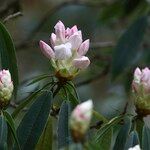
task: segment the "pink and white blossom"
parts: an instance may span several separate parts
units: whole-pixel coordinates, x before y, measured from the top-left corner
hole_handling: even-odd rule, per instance
[[[83,42],[82,33],[80,30],[79,31],[76,25],[75,25],[71,28],[67,27],[67,29],[61,21],[58,21],[54,28],[55,29],[55,33],[52,33],[50,39],[51,46],[50,46],[41,40],[40,43],[40,47],[44,55],[51,60],[51,62],[57,73],[58,71],[62,76],[66,77],[71,76],[75,76],[79,71],[88,67],[90,63],[90,62],[89,58],[85,56],[89,49],[89,39],[88,39]]]

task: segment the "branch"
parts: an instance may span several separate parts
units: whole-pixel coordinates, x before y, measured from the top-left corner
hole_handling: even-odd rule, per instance
[[[20,16],[24,15],[20,12],[19,12],[12,14],[6,17],[3,21],[3,23],[5,23],[11,19],[15,18],[19,16]]]
[[[3,16],[9,15],[7,14],[11,11],[9,10],[13,10],[10,12],[13,13],[20,11],[20,9],[19,11],[20,7],[19,0],[10,0],[6,2],[7,1],[5,1],[3,6],[1,6],[0,13],[0,18],[5,17]]]

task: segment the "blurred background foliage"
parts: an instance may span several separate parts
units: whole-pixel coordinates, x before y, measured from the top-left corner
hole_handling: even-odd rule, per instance
[[[91,63],[90,67],[79,75],[75,80],[75,82],[81,101],[84,101],[88,99],[93,99],[95,108],[99,112],[100,112],[109,118],[123,111],[126,102],[130,97],[132,76],[134,70],[137,66],[141,67],[150,66],[150,29],[149,24],[150,0],[4,0],[0,0],[0,15],[1,21],[5,23],[6,26],[13,38],[17,52],[19,72],[20,85],[18,93],[18,97],[14,104],[13,102],[10,108],[12,108],[19,104],[21,100],[27,96],[34,90],[42,85],[44,83],[38,83],[31,86],[27,86],[28,80],[33,78],[35,76],[47,73],[51,73],[51,67],[47,58],[45,58],[41,52],[38,44],[39,40],[43,40],[49,43],[49,38],[54,29],[54,26],[59,19],[67,26],[70,27],[75,24],[82,30],[84,39],[89,38],[91,42],[89,51],[87,55],[90,57]]]

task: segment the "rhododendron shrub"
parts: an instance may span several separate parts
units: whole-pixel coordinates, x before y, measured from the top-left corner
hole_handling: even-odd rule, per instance
[[[144,70],[139,67],[135,68],[134,72],[131,68],[129,71],[133,78],[127,80],[128,84],[128,99],[126,102],[125,106],[112,117],[108,118],[104,115],[100,113],[99,105],[95,107],[96,102],[93,97],[86,100],[79,97],[76,85],[74,79],[84,71],[86,72],[92,65],[87,53],[90,48],[90,40],[88,39],[84,40],[84,36],[79,28],[75,25],[71,27],[66,27],[62,21],[58,21],[54,27],[54,32],[50,34],[49,42],[45,42],[41,39],[39,42],[39,46],[40,52],[44,54],[45,58],[49,60],[50,65],[49,72],[46,74],[38,76],[29,81],[27,86],[31,86],[40,82],[34,91],[29,92],[30,94],[22,101],[18,101],[17,96],[17,91],[19,83],[18,76],[17,59],[15,54],[15,50],[12,39],[4,25],[0,23],[0,47],[1,59],[0,84],[0,150],[12,149],[27,150],[42,150],[63,149],[76,150],[74,149],[93,150],[150,150],[150,68],[145,66]],[[122,60],[122,56],[126,58],[131,56],[126,56],[126,48],[133,51],[139,43],[142,38],[139,34],[144,30],[145,26],[142,24],[144,20],[141,21],[137,20],[134,24],[138,24],[135,29],[132,25],[121,38],[118,43],[114,52],[111,71],[113,81],[115,78],[115,74],[119,75],[124,68],[120,65],[128,66],[124,60]],[[137,34],[138,40],[133,43],[131,37],[134,37],[134,34]],[[121,49],[125,50],[118,58],[118,52],[119,54]],[[122,63],[115,63],[120,59]],[[102,87],[101,83],[98,90]],[[108,107],[106,107],[106,112],[108,111]],[[125,41],[129,38],[129,42]],[[104,69],[103,75],[106,71]]]

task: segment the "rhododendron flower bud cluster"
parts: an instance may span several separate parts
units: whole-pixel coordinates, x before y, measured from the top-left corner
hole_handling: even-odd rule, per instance
[[[12,95],[13,90],[14,86],[13,88],[13,83],[11,79],[11,76],[9,70],[3,70],[1,71],[0,72],[0,107],[1,109],[6,106],[7,106],[9,102]]]
[[[132,88],[134,93],[135,99],[135,104],[138,110],[143,112],[140,113],[143,113],[145,115],[150,114],[150,69],[146,67],[147,68],[145,68],[141,70],[138,68],[137,67],[134,73],[134,78],[132,84]]]
[[[69,122],[72,133],[73,136],[75,141],[77,141],[81,139],[82,139],[82,138],[86,132],[89,126],[92,116],[93,105],[92,100],[88,100],[88,101],[82,103],[76,106],[76,107],[73,111],[70,118],[70,122]]]
[[[76,25],[71,28],[65,28],[64,24],[60,21],[55,25],[54,30],[55,28],[55,33],[52,33],[50,38],[51,46],[42,41],[40,41],[40,47],[45,56],[49,58],[51,61],[52,65],[55,69],[57,74],[58,75],[62,77],[68,78],[72,78],[77,75],[79,71],[86,68],[90,63],[90,62],[89,58],[85,56],[89,48],[89,41],[88,39],[84,41],[83,42],[82,36],[82,32],[79,30],[78,30]]]

